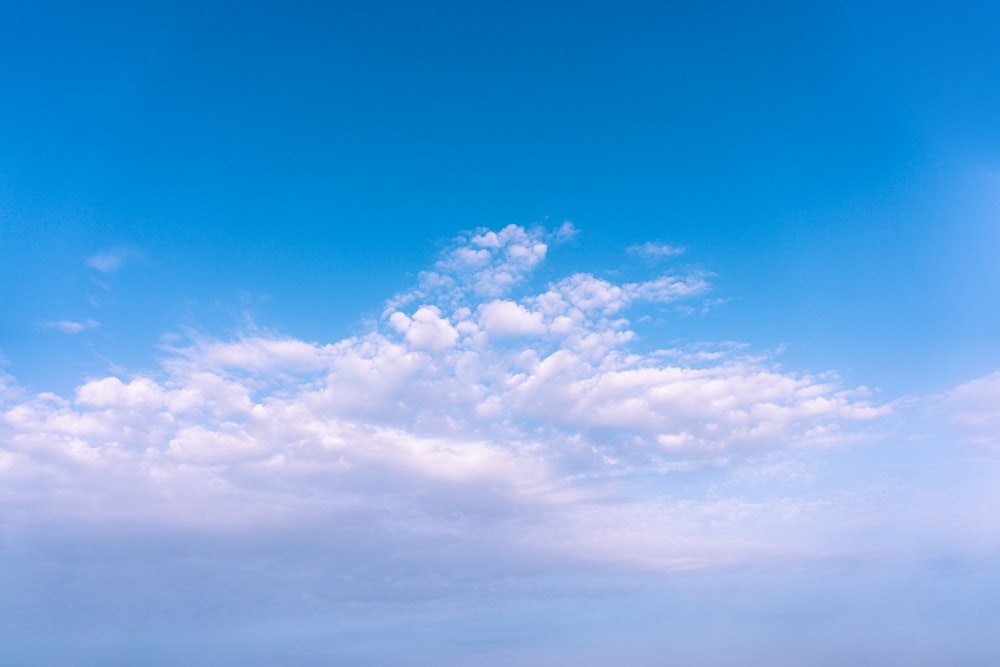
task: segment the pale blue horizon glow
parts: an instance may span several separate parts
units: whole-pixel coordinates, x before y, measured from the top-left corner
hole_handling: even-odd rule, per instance
[[[1000,57],[997,8],[983,5],[856,3],[680,8],[657,3],[301,4],[285,9],[241,3],[176,3],[158,8],[10,2],[0,15],[0,298],[0,663],[12,665],[691,665],[992,664],[1000,660],[993,624],[1000,610],[1000,230]]]

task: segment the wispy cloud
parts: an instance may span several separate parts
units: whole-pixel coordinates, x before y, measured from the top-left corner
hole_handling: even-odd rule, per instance
[[[567,220],[565,221],[551,233],[551,237],[555,243],[562,243],[570,240],[574,238],[578,235],[579,231],[572,222]]]
[[[145,254],[134,248],[127,246],[123,246],[118,248],[108,250],[97,253],[86,258],[86,264],[91,268],[103,273],[112,273],[130,264],[145,261]]]
[[[657,260],[682,254],[685,252],[685,248],[660,243],[646,242],[647,243],[631,245],[627,248],[627,252],[651,260]]]
[[[945,404],[949,407],[952,421],[964,431],[970,442],[987,445],[1000,448],[1000,370],[990,375],[961,385],[950,390],[945,397]]]
[[[84,321],[61,320],[59,321],[48,321],[41,324],[42,328],[49,329],[54,329],[72,335],[80,333],[86,330],[98,327],[100,323],[92,319],[88,319]]]

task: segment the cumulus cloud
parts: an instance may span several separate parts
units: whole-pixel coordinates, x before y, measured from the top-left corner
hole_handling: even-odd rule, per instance
[[[445,308],[460,304],[467,305],[484,298],[497,297],[525,282],[544,259],[548,250],[545,230],[527,230],[517,225],[510,225],[498,231],[481,228],[457,237],[443,253],[432,270],[421,272],[416,288],[392,298],[387,306],[391,309],[421,300],[435,303]]]
[[[698,271],[672,272],[625,283],[582,272],[539,285],[532,278],[556,236],[543,230],[510,226],[498,231],[481,229],[458,236],[412,289],[388,300],[382,320],[362,334],[326,344],[252,333],[231,341],[197,340],[169,351],[158,373],[95,378],[80,385],[71,398],[25,392],[9,377],[0,396],[0,502],[32,508],[32,514],[132,516],[148,521],[257,523],[381,508],[385,516],[419,516],[405,527],[381,528],[396,536],[438,531],[482,536],[480,528],[491,525],[509,549],[562,553],[565,558],[641,563],[643,567],[692,567],[795,546],[745,527],[773,525],[776,513],[791,522],[813,510],[789,508],[787,500],[696,503],[623,490],[626,477],[746,466],[757,458],[825,447],[857,437],[892,408],[873,403],[865,390],[843,387],[836,378],[787,371],[733,343],[637,352],[630,311],[699,298],[711,290],[710,275]],[[734,542],[718,535],[719,526],[740,538]]]
[[[479,327],[489,335],[494,337],[539,335],[545,331],[542,313],[529,311],[523,306],[512,301],[496,300],[479,307]]]
[[[389,322],[399,331],[404,333],[406,341],[413,349],[426,350],[432,352],[440,352],[454,345],[460,335],[449,321],[441,317],[440,310],[434,306],[422,306],[416,310],[411,318],[398,311],[392,314]]]

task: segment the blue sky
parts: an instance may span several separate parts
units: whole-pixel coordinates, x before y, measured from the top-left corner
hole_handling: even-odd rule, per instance
[[[987,629],[996,609],[1000,538],[996,527],[1000,377],[1000,73],[1000,12],[988,3],[869,3],[672,6],[665,3],[212,3],[74,5],[12,2],[0,7],[0,560],[0,646],[25,664],[604,664],[624,655],[639,664],[830,664],[876,655],[884,662],[985,664],[998,659]]]

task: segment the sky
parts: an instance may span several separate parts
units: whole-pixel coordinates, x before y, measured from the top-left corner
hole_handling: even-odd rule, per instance
[[[1000,140],[1000,10],[991,3],[432,2],[124,3],[4,2],[0,8],[0,653],[9,665],[664,665],[997,664],[1000,587]]]

